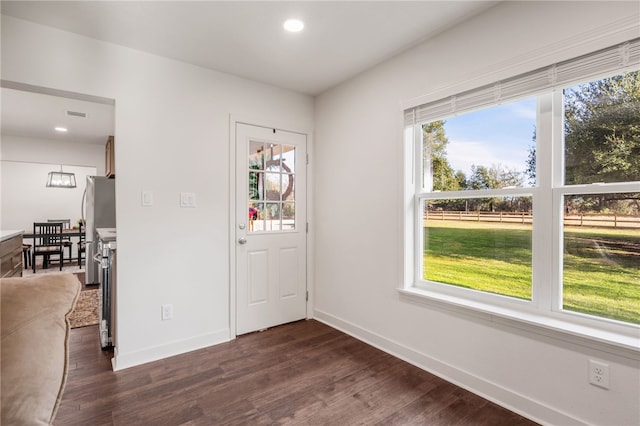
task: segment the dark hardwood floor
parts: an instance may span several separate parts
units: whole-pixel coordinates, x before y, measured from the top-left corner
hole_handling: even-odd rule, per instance
[[[531,425],[535,423],[321,323],[309,320],[276,327],[263,332],[248,334],[230,342],[117,372],[111,371],[110,360],[111,354],[99,348],[97,325],[71,330],[70,347],[70,369],[61,404],[54,425],[262,425],[285,424],[336,425]]]

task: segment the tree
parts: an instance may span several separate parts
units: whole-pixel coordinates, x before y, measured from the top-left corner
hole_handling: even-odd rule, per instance
[[[462,189],[467,187],[467,178],[465,174],[461,170],[457,170],[454,176],[454,177],[457,182],[457,184],[458,188]]]
[[[500,172],[497,166],[488,167],[481,165],[480,166],[472,165],[471,169],[472,173],[467,182],[468,188],[473,190],[486,189],[493,189],[500,188],[499,174]]]
[[[536,184],[536,129],[534,129],[532,140],[533,144],[529,147],[528,151],[528,155],[526,165],[525,174],[529,179],[528,183],[532,186]]]
[[[578,184],[600,182],[616,182],[640,180],[640,72],[632,72],[591,82],[565,91],[565,184]]]
[[[459,180],[456,176],[446,157],[447,153],[446,149],[449,142],[445,134],[444,124],[444,120],[437,120],[423,125],[423,157],[426,161],[425,168],[425,174],[429,174],[428,166],[430,169],[430,174],[432,181],[432,190],[447,191],[460,189]]]
[[[523,180],[523,174],[515,169],[510,169],[497,164],[490,167],[473,165],[471,175],[467,181],[467,188],[472,190],[489,189],[495,189],[509,187],[517,187],[522,186]],[[503,198],[493,197],[491,198],[484,198],[468,203],[471,209],[487,211],[512,211],[516,206],[520,209],[525,208],[518,203],[513,197],[505,197]]]

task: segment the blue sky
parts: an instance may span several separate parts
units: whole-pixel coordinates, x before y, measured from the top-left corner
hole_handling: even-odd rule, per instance
[[[536,98],[528,98],[522,100],[448,118],[444,125],[449,144],[447,148],[447,159],[454,170],[462,170],[468,177],[471,173],[472,164],[490,166],[498,164],[521,171],[525,171],[529,145],[533,144],[532,139],[536,121]]]

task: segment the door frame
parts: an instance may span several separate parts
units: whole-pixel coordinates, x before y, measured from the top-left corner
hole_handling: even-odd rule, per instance
[[[313,212],[313,198],[311,188],[313,188],[312,166],[313,150],[313,132],[306,130],[301,130],[299,126],[251,117],[247,117],[235,114],[230,114],[229,127],[229,218],[229,233],[228,237],[229,249],[229,340],[235,339],[237,335],[237,323],[236,319],[237,311],[236,234],[237,203],[236,176],[236,157],[237,153],[236,134],[236,124],[242,124],[302,134],[306,136],[306,148],[308,159],[306,166],[306,208],[307,216],[306,220],[308,225],[306,237],[306,270],[305,275],[308,294],[306,305],[307,319],[313,318],[314,290],[313,273],[314,269],[313,258],[313,224],[312,220]]]

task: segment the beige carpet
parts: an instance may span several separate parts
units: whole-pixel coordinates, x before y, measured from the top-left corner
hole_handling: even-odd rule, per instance
[[[87,290],[81,291],[74,310],[69,316],[71,328],[76,328],[98,324],[99,322],[99,289],[91,289]]]

